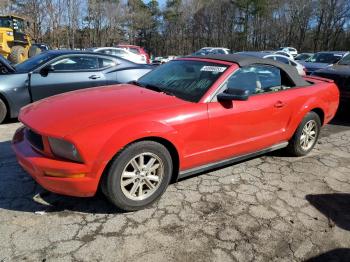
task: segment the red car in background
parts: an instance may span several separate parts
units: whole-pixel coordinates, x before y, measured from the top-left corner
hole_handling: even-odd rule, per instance
[[[128,45],[120,44],[116,47],[124,48],[136,54],[143,56],[147,64],[150,64],[150,58],[148,53],[142,47],[134,45]]]
[[[188,57],[170,61],[140,78],[138,82],[71,92],[39,101],[23,108],[19,117],[24,126],[17,131],[13,139],[13,147],[20,165],[44,188],[57,193],[74,196],[94,196],[99,186],[109,200],[119,208],[125,210],[138,210],[150,205],[162,195],[171,181],[272,151],[286,147],[291,155],[300,156],[308,154],[317,142],[321,127],[330,121],[335,114],[339,103],[339,92],[332,80],[313,77],[302,78],[293,67],[270,60],[232,55],[209,55],[198,57]]]

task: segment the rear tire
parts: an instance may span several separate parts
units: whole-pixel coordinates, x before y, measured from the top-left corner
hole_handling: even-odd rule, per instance
[[[314,147],[319,137],[320,132],[321,128],[321,121],[319,115],[314,112],[309,112],[304,118],[297,129],[292,138],[289,142],[289,144],[287,148],[288,152],[294,156],[304,156],[308,154]]]
[[[158,200],[165,191],[170,181],[172,173],[173,165],[171,156],[168,150],[161,144],[151,141],[143,141],[131,144],[124,149],[116,156],[107,172],[103,178],[101,185],[102,191],[113,204],[120,209],[126,211],[133,211],[143,209]]]
[[[27,56],[26,53],[25,48],[21,46],[13,46],[11,50],[11,54],[9,55],[8,60],[13,63],[16,64],[23,62]]]
[[[3,121],[6,119],[7,113],[7,109],[6,105],[2,99],[0,97],[0,124],[4,122]]]
[[[35,46],[31,46],[28,52],[28,57],[30,58],[35,56],[41,53],[41,49]]]

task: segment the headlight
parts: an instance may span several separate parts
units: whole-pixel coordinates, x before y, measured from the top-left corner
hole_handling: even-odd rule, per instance
[[[13,32],[12,31],[8,31],[5,33],[9,36],[13,36]]]
[[[59,157],[73,161],[78,162],[83,162],[81,157],[78,151],[75,146],[71,143],[64,140],[55,138],[50,138],[51,137],[48,138],[52,153],[56,156]]]

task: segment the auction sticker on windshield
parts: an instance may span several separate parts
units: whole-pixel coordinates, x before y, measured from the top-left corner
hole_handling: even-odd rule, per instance
[[[203,66],[200,71],[211,72],[224,72],[226,68],[226,67],[210,66]]]

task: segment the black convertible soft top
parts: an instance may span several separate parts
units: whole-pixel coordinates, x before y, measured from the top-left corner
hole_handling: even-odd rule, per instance
[[[284,64],[270,59],[266,59],[248,56],[232,54],[211,54],[213,55],[190,56],[187,57],[192,58],[211,59],[223,61],[232,62],[237,64],[241,67],[257,64],[267,65],[271,65],[279,68],[285,72],[294,83],[297,86],[308,86],[311,84],[306,81],[299,75],[297,71],[293,66]]]

